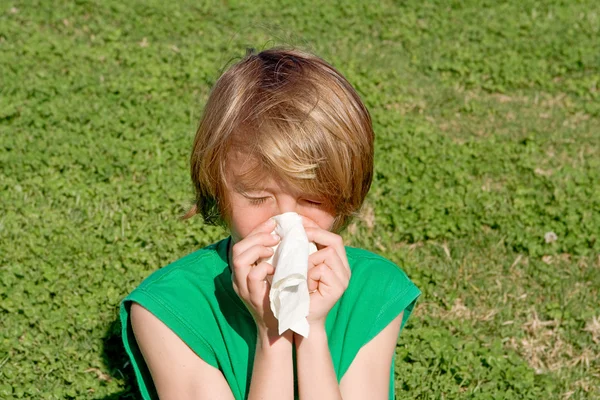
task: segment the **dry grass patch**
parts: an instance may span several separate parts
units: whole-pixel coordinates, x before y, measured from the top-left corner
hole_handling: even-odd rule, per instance
[[[468,308],[464,303],[462,299],[458,298],[454,300],[454,301],[450,309],[446,309],[438,304],[431,302],[426,302],[418,303],[414,311],[415,315],[420,315],[425,314],[429,316],[443,320],[454,320],[458,319],[479,322],[487,322],[493,320],[494,316],[499,313],[499,309],[494,309],[482,307],[478,307],[475,309]]]
[[[590,321],[588,321],[584,329],[583,330],[590,333],[592,336],[592,341],[597,344],[600,344],[600,317],[598,317],[594,316]]]
[[[529,318],[522,326],[525,338],[510,338],[507,343],[509,347],[518,351],[539,374],[550,371],[557,371],[564,368],[574,368],[580,366],[586,369],[590,373],[600,373],[597,363],[600,359],[600,351],[596,348],[585,348],[578,350],[570,343],[565,340],[559,330],[561,321],[555,320],[541,320],[536,311],[532,310]],[[598,319],[594,317],[583,331],[592,331],[596,341],[599,327]]]
[[[355,235],[358,231],[359,226],[365,226],[371,232],[375,226],[375,211],[373,206],[369,203],[365,203],[361,209],[359,214],[354,220],[348,227],[347,230],[351,235]]]

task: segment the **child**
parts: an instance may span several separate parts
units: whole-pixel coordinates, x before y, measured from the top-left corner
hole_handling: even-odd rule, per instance
[[[373,173],[373,133],[370,115],[354,89],[338,71],[318,57],[295,49],[274,48],[257,53],[249,52],[244,59],[227,70],[217,81],[209,97],[195,140],[191,157],[191,174],[196,193],[195,206],[186,217],[199,212],[207,223],[225,223],[231,236],[182,258],[152,274],[121,303],[122,338],[144,398],[179,399],[379,399],[394,398],[394,354],[399,333],[421,292],[394,263],[365,250],[345,247],[339,233],[360,208],[369,189]],[[307,282],[311,292],[309,315],[310,334],[305,339],[289,330],[278,336],[277,322],[270,309],[268,275],[274,274],[274,267],[266,262],[280,238],[272,234],[276,223],[270,217],[292,211],[302,216],[308,240],[317,244],[318,251],[310,255]]]

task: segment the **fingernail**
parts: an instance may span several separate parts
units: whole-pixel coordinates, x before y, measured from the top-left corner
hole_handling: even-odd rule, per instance
[[[272,236],[278,241],[282,240],[281,239],[281,238],[278,234],[274,233],[272,233]]]

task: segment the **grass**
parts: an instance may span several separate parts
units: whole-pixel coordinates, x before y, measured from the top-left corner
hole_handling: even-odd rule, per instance
[[[600,143],[600,6],[594,1],[386,1],[366,6],[363,2],[320,3],[305,1],[224,2],[12,1],[0,8],[0,398],[138,398],[130,368],[121,348],[117,308],[120,300],[152,271],[223,236],[223,230],[194,221],[177,220],[193,199],[187,164],[197,120],[209,90],[222,69],[251,46],[259,49],[278,44],[298,45],[318,53],[338,67],[359,90],[373,117],[376,134],[376,176],[362,216],[345,233],[346,244],[372,249],[401,265],[424,293],[398,344],[396,393],[399,399],[600,399]]]

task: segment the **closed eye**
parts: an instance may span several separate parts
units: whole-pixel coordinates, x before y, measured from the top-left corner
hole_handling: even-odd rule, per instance
[[[263,203],[268,199],[267,197],[263,197],[257,198],[247,197],[251,205],[259,205]]]
[[[313,206],[317,207],[322,205],[323,203],[324,202],[320,201],[306,199],[305,202],[312,206]]]

